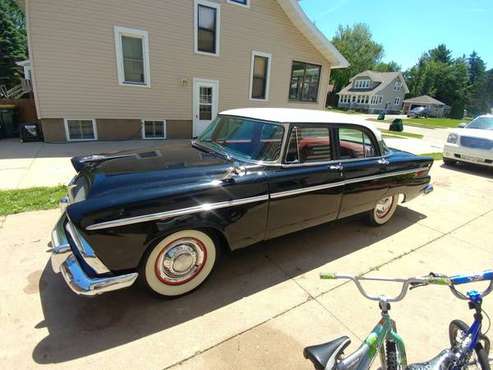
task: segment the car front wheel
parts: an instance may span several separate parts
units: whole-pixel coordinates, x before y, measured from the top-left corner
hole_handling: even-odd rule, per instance
[[[399,195],[395,193],[395,195],[385,197],[378,201],[374,209],[369,212],[368,216],[370,224],[377,226],[383,225],[389,221],[392,217],[397,207],[398,203]]]
[[[193,290],[203,283],[212,270],[216,262],[217,250],[214,240],[207,234],[201,231],[195,230],[183,230],[169,235],[162,240],[151,249],[144,261],[141,273],[146,285],[154,292],[161,296],[174,297],[185,294]]]

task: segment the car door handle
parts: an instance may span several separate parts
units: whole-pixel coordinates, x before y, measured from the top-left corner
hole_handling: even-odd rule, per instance
[[[387,159],[383,158],[382,158],[378,160],[378,164],[383,165],[389,165],[390,163]]]
[[[329,168],[330,171],[342,171],[343,169],[343,165],[339,163],[340,164],[334,165],[330,165]]]

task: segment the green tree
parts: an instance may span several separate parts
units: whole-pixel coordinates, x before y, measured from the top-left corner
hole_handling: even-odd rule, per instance
[[[401,71],[401,67],[397,62],[393,61],[389,62],[390,63],[381,62],[377,64],[373,67],[373,70],[381,72],[397,72]]]
[[[486,92],[488,108],[491,111],[493,108],[493,69],[492,69],[487,72]]]
[[[27,54],[27,45],[24,18],[22,12],[18,7],[14,0],[0,0],[0,85],[4,84],[10,87],[18,83],[19,75],[19,69],[15,62],[25,59]]]
[[[488,111],[487,82],[486,65],[479,55],[474,50],[467,60],[468,64],[469,81],[468,94],[466,106],[467,111],[475,115],[486,112]]]
[[[348,84],[350,78],[356,74],[368,69],[371,69],[380,62],[383,55],[383,46],[373,40],[368,25],[362,23],[358,23],[352,26],[339,26],[335,36],[333,37],[332,42],[337,49],[344,55],[351,65],[349,68],[333,70],[331,80],[334,85],[336,91],[338,91]]]
[[[423,55],[415,66],[406,71],[404,75],[409,88],[411,96],[430,95],[451,106],[451,117],[458,118],[462,118],[467,99],[467,95],[469,82],[468,71],[468,62],[463,58],[453,59],[449,50],[442,44],[435,48],[430,50]]]

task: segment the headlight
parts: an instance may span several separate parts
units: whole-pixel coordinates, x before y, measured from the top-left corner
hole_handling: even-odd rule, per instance
[[[447,139],[447,143],[456,144],[458,141],[458,135],[454,133],[453,133],[449,134],[449,135]]]

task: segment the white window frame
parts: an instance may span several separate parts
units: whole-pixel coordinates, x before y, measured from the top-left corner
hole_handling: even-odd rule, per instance
[[[129,86],[144,87],[151,88],[150,74],[149,47],[148,32],[146,31],[117,26],[114,26],[115,45],[117,68],[117,73],[119,84],[123,86]],[[142,38],[143,57],[144,79],[144,83],[140,83],[126,82],[125,79],[122,44],[122,36],[138,38]]]
[[[394,100],[394,105],[400,105],[401,102],[401,98],[399,97],[395,97]]]
[[[377,104],[382,104],[383,102],[383,96],[377,96],[378,100],[377,99]]]
[[[73,142],[92,141],[96,141],[98,140],[98,136],[96,120],[95,119],[87,118],[64,118],[64,123],[66,140],[69,142]],[[94,138],[92,139],[71,139],[68,125],[68,121],[92,121],[93,130],[94,134]]]
[[[205,0],[195,0],[194,3],[194,52],[200,55],[213,56],[220,57],[220,36],[221,32],[220,28],[221,24],[221,5],[217,3],[212,2]],[[216,26],[215,49],[215,53],[204,52],[198,50],[198,6],[201,5],[212,8],[216,8]]]
[[[158,119],[159,120],[147,119],[142,119],[141,121],[141,125],[142,139],[147,140],[165,140],[167,137],[167,127],[166,120]],[[163,137],[146,137],[145,132],[145,122],[162,122],[163,124]]]
[[[227,0],[227,3],[236,5],[246,8],[250,8],[250,1],[252,0],[246,0],[246,4],[242,4],[237,2],[233,0]]]
[[[249,96],[250,101],[269,101],[270,84],[270,80],[272,60],[272,54],[259,51],[255,50],[252,50],[251,59],[251,66]],[[253,88],[253,84],[254,64],[255,56],[264,57],[268,59],[267,74],[265,94],[265,99],[255,98],[252,97]]]
[[[402,81],[398,80],[396,80],[394,84],[394,89],[392,90],[396,91],[400,91],[402,87]]]

